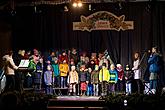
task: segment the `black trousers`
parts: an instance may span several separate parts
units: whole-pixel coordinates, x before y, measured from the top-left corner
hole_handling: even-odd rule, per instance
[[[15,75],[6,75],[6,82],[5,91],[11,91],[15,90]]]
[[[104,81],[102,82],[101,83],[101,95],[103,96],[107,95],[107,83],[108,82]]]

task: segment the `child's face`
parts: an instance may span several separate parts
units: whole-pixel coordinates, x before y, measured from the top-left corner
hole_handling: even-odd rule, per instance
[[[64,56],[67,54],[64,52],[61,54]]]
[[[49,66],[47,66],[47,70],[50,71],[51,69],[51,67]]]
[[[95,66],[95,70],[98,70],[100,68],[97,66]]]
[[[80,69],[83,71],[86,69],[83,67]]]
[[[130,70],[129,66],[126,66],[126,69],[127,71]]]
[[[116,68],[114,67],[116,66],[112,65],[110,66],[111,70],[114,70]]]
[[[63,63],[66,63],[66,60],[63,60]]]
[[[104,69],[105,67],[103,64],[102,68]]]
[[[71,69],[72,71],[75,70],[75,66],[72,66]]]
[[[74,64],[73,60],[72,62],[71,60],[70,64]]]
[[[92,61],[91,60],[91,64],[94,64],[96,62]]]
[[[136,52],[134,56],[135,58],[136,60],[139,56],[138,52],[137,54]]]
[[[50,64],[51,63],[48,59],[47,63]]]
[[[53,52],[52,51],[51,56],[55,56],[55,52]]]
[[[117,69],[121,70],[122,68],[122,66],[121,65],[117,65]]]
[[[88,72],[91,73],[92,71],[92,69],[90,68],[88,68]]]
[[[58,63],[58,60],[55,60],[55,63]]]

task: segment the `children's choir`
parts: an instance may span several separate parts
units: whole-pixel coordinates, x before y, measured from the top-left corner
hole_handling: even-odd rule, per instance
[[[125,94],[127,95],[132,93],[132,86],[133,86],[132,82],[135,78],[136,80],[140,80],[140,76],[138,76],[137,72],[140,71],[136,66],[138,62],[135,60],[133,64],[133,68],[131,70],[130,65],[123,66],[122,64],[114,64],[110,58],[111,57],[107,57],[104,52],[102,53],[93,53],[87,54],[87,52],[79,52],[74,48],[70,50],[56,51],[47,52],[46,54],[43,54],[36,49],[34,49],[29,55],[29,51],[25,52],[25,54],[24,58],[29,59],[30,63],[28,68],[34,68],[34,71],[25,75],[24,80],[27,80],[27,84],[23,85],[29,87],[29,86],[34,87],[34,89],[41,89],[41,85],[45,90],[45,94],[53,94],[53,88],[67,88],[68,90],[68,95],[97,96],[104,96],[110,94],[114,94],[118,93]],[[137,59],[137,56],[134,57]],[[24,51],[26,50],[21,50]],[[139,88],[138,91],[139,93]]]

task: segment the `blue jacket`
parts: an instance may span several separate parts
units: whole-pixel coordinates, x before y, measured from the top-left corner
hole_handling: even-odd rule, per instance
[[[53,75],[52,71],[48,71],[48,70],[44,72],[44,81],[46,85],[52,85],[53,81]]]
[[[52,64],[52,66],[55,78],[56,76],[60,76],[59,65],[57,64]]]
[[[109,82],[112,83],[117,83],[118,77],[118,73],[116,69],[112,70],[109,70],[110,76]]]
[[[152,54],[154,55],[150,55],[149,60],[148,58],[149,70],[150,74],[151,72],[154,73],[158,73],[160,69],[159,65],[159,61],[160,59],[158,54]]]

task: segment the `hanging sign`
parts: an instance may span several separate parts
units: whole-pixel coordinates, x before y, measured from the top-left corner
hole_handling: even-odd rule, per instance
[[[118,17],[112,13],[111,13],[107,11],[101,11],[94,13],[87,17],[86,17],[82,15],[81,15],[80,19],[81,17],[81,22],[73,22],[73,30],[89,31],[89,32],[93,30],[114,30],[118,31],[123,30],[123,31],[128,30],[133,30],[134,28],[134,22],[132,21],[124,21],[125,19],[125,15],[120,15],[122,16]]]

